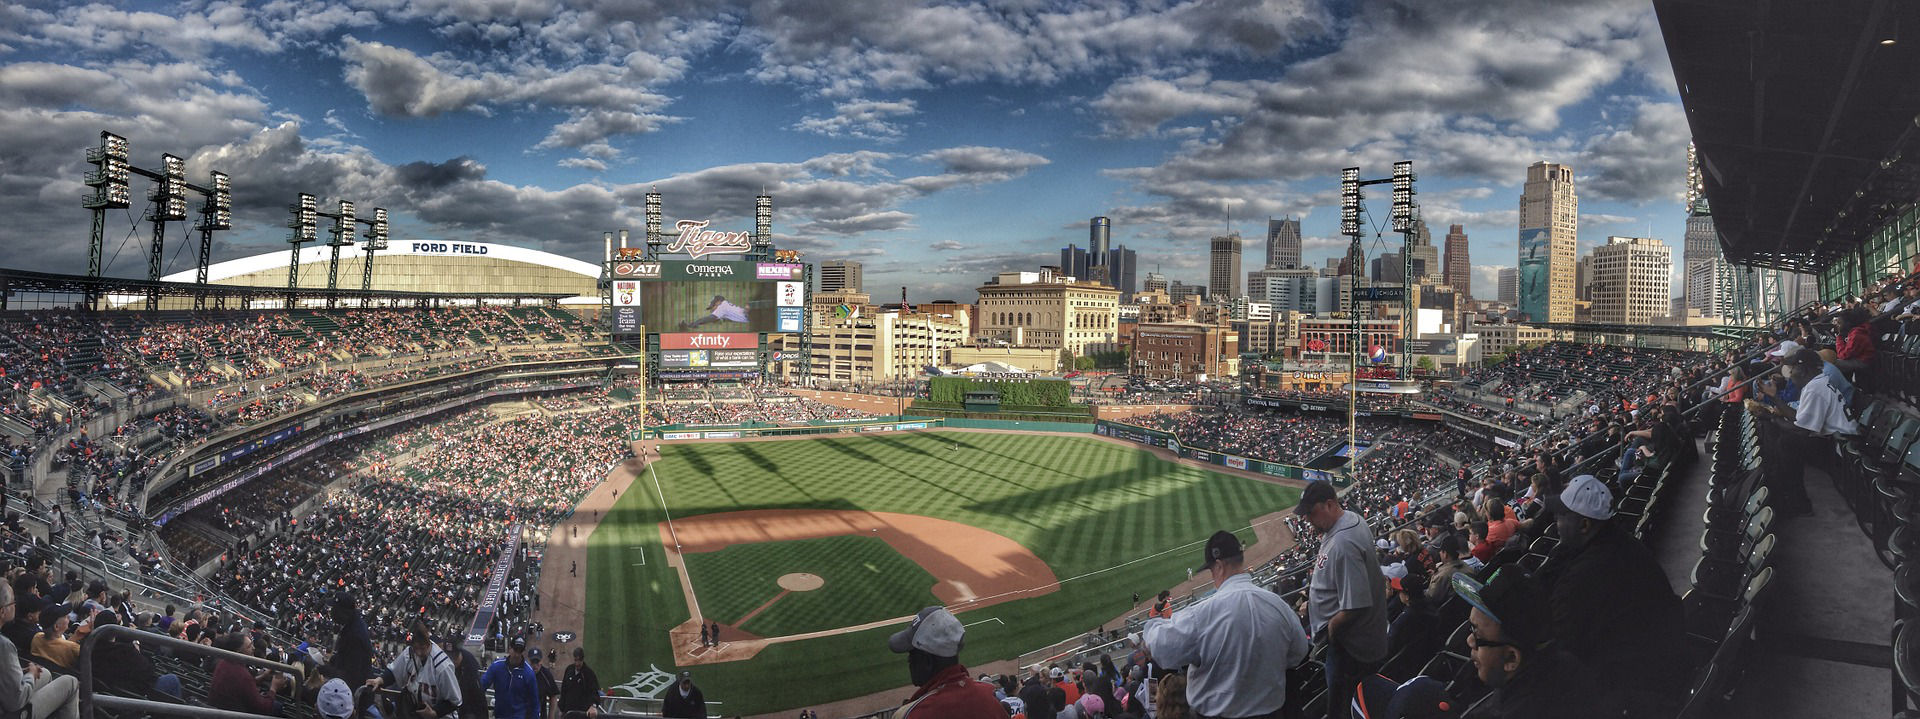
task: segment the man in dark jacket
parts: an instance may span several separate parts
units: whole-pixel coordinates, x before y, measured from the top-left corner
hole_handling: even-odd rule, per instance
[[[359,687],[371,677],[374,652],[369,632],[352,596],[344,593],[339,595],[332,609],[332,619],[340,626],[334,652],[328,661],[350,687]]]
[[[454,662],[457,681],[461,690],[462,702],[459,708],[459,716],[463,719],[485,719],[488,713],[483,692],[479,685],[480,670],[477,657],[460,645],[454,635],[450,634],[442,638],[442,650]]]
[[[1677,708],[1688,672],[1677,660],[1685,654],[1679,642],[1684,635],[1684,612],[1657,560],[1645,546],[1613,522],[1612,496],[1605,484],[1588,474],[1575,478],[1562,493],[1548,497],[1562,539],[1542,576],[1549,586],[1555,644],[1589,666],[1604,685],[1614,688],[1631,717],[1671,716]]]
[[[134,641],[121,637],[96,640],[93,657],[94,679],[118,690],[139,696],[156,687],[156,674],[151,664]],[[96,628],[121,624],[117,615],[110,610],[97,613],[94,623]]]
[[[529,650],[529,659],[535,671],[539,693],[539,719],[549,719],[553,703],[559,692],[559,686],[554,677],[550,667],[543,660],[543,652],[537,647]]]
[[[707,710],[703,693],[693,682],[689,672],[682,671],[676,685],[667,689],[662,708],[662,716],[668,719],[707,719]]]
[[[559,699],[559,709],[563,717],[570,712],[585,712],[590,718],[598,715],[598,702],[601,690],[596,674],[587,664],[583,648],[575,647],[572,653],[573,662],[566,667],[561,685]]]
[[[16,600],[14,606],[16,610],[14,617],[0,626],[0,633],[25,652],[31,652],[33,636],[39,632],[39,626],[31,619],[37,616],[42,606],[40,598],[31,592],[31,582],[23,582],[28,592],[15,591]]]
[[[1043,669],[1036,667],[1033,672],[1022,685],[1019,691],[1019,696],[1025,705],[1027,719],[1054,719],[1056,713],[1049,692],[1050,686],[1042,676]]]
[[[1475,713],[1476,719],[1533,719],[1544,716],[1559,719],[1613,719],[1619,716],[1618,705],[1590,670],[1576,658],[1553,645],[1545,595],[1535,580],[1509,567],[1497,572],[1483,585],[1464,574],[1454,575],[1454,591],[1473,607],[1469,615],[1471,630],[1467,640],[1470,657],[1480,680],[1494,691]]]

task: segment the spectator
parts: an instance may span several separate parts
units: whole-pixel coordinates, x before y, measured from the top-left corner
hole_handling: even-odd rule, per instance
[[[270,689],[262,692],[257,683],[264,678],[250,673],[239,661],[223,656],[217,660],[208,692],[208,704],[213,708],[257,714],[277,715],[281,713],[281,703],[275,696],[288,687],[287,675],[277,672],[271,672]],[[232,632],[218,636],[213,642],[214,648],[249,656],[253,654],[251,639],[243,632]]]
[[[77,680],[71,676],[54,677],[37,664],[27,663],[25,672],[15,645],[10,638],[0,638],[0,714],[23,719],[77,719],[79,715]],[[9,625],[13,622],[17,611],[12,588],[0,582],[0,619]],[[21,716],[30,704],[32,709],[30,717]]]
[[[1435,551],[1439,557],[1438,565],[1426,593],[1430,602],[1436,606],[1451,595],[1451,577],[1457,573],[1472,574],[1462,557],[1465,551],[1464,540],[1456,533],[1449,532],[1440,536],[1435,543]]]
[[[406,638],[407,650],[400,653],[386,668],[402,692],[402,716],[410,718],[417,715],[421,719],[434,719],[454,714],[463,702],[456,668],[452,660],[433,641],[424,624],[417,623]],[[376,677],[365,682],[369,687],[379,688],[384,682],[384,678]]]
[[[1084,695],[1076,702],[1058,715],[1062,719],[1107,719],[1106,705],[1103,699],[1096,694],[1089,693]]]
[[[536,676],[526,659],[526,644],[523,636],[515,636],[509,641],[509,655],[494,661],[480,680],[481,688],[493,690],[495,719],[533,719],[537,718],[539,696]],[[705,719],[703,706],[700,715],[666,713],[667,717],[694,717]],[[667,707],[674,707],[672,690],[668,691]],[[686,676],[683,672],[682,681],[687,684]]]
[[[548,719],[551,715],[551,707],[559,693],[559,686],[553,676],[551,669],[543,663],[543,652],[538,648],[531,648],[528,653],[530,662],[534,669],[539,690],[539,697],[540,719]]]
[[[354,696],[346,681],[338,677],[328,679],[322,686],[315,697],[315,707],[321,717],[328,719],[352,719],[356,714]]]
[[[1040,669],[1036,667],[1022,684],[1018,694],[1025,706],[1027,719],[1055,719],[1056,709],[1049,695],[1049,686]]]
[[[1195,715],[1187,700],[1187,680],[1184,674],[1173,673],[1167,675],[1159,680],[1155,697],[1156,712],[1153,719],[1196,719]]]
[[[703,693],[694,683],[689,672],[682,671],[675,686],[668,689],[662,705],[662,718],[667,719],[707,719],[707,709]]]
[[[1488,719],[1611,719],[1620,715],[1613,697],[1605,691],[1598,677],[1576,658],[1551,642],[1551,621],[1541,588],[1532,578],[1512,569],[1499,570],[1483,585],[1463,575],[1454,576],[1454,588],[1472,607],[1469,616],[1470,630],[1467,639],[1471,659],[1480,680],[1494,691],[1473,716]]]
[[[1688,675],[1685,666],[1676,661],[1685,653],[1680,641],[1685,631],[1682,608],[1656,558],[1636,539],[1612,521],[1612,495],[1605,485],[1591,475],[1581,475],[1550,501],[1555,507],[1561,541],[1541,578],[1549,587],[1554,644],[1582,661],[1605,686],[1614,688],[1633,717],[1671,717],[1683,688],[1678,682]]]
[[[1489,532],[1488,523],[1484,521],[1473,521],[1468,524],[1469,538],[1471,545],[1470,555],[1481,564],[1489,563],[1497,552],[1497,548],[1492,545],[1487,536]]]
[[[332,618],[339,627],[333,654],[329,659],[330,664],[350,686],[358,686],[367,682],[373,662],[374,651],[366,624],[351,594],[340,593],[331,608]]]
[[[1445,685],[1432,677],[1418,676],[1399,684],[1381,675],[1374,675],[1366,679],[1356,693],[1351,709],[1353,719],[1446,719],[1459,716],[1457,703],[1446,694]]]
[[[1427,601],[1428,578],[1420,574],[1409,574],[1404,577],[1389,580],[1389,586],[1403,607],[1389,625],[1388,634],[1388,655],[1394,655],[1405,651],[1415,656],[1430,655],[1439,648],[1434,633],[1439,622],[1437,610]]]
[[[462,699],[458,714],[464,719],[485,719],[487,711],[483,697],[484,693],[479,684],[480,671],[478,659],[468,650],[461,646],[452,633],[442,637],[441,649],[454,663],[456,676]]]
[[[893,653],[907,654],[910,677],[917,690],[894,715],[895,719],[987,719],[1008,716],[996,697],[993,686],[973,679],[958,658],[964,642],[964,629],[956,617],[941,605],[922,609],[908,627],[892,635],[888,646]]]
[[[596,674],[586,662],[584,649],[576,646],[572,653],[573,662],[565,668],[559,696],[559,709],[563,716],[574,711],[584,712],[590,717],[597,717],[599,713],[598,701],[601,689]]]
[[[93,663],[95,680],[113,688],[139,696],[150,690],[157,691],[177,699],[183,695],[179,678],[171,673],[157,676],[151,663],[141,651],[138,642],[122,636],[95,640]],[[117,614],[111,610],[99,612],[94,619],[95,626],[112,626],[120,624]]]
[[[1170,599],[1171,593],[1167,590],[1162,590],[1157,596],[1155,602],[1149,610],[1148,615],[1149,618],[1155,618],[1170,619],[1172,615],[1172,610],[1170,604]]]
[[[38,614],[42,606],[38,596],[34,592],[30,578],[24,576],[14,585],[21,588],[9,587],[8,596],[15,597],[13,601],[8,602],[9,618],[4,624],[0,624],[0,636],[5,636],[16,648],[24,647],[31,653],[34,639],[40,630],[37,621]]]
[[[80,649],[77,643],[67,638],[66,634],[71,622],[68,606],[60,604],[54,604],[43,609],[40,614],[41,633],[34,637],[32,647],[33,655],[70,671],[76,664]]]
[[[1372,532],[1357,514],[1345,511],[1331,483],[1320,479],[1308,484],[1295,511],[1324,535],[1309,586],[1309,622],[1315,636],[1326,640],[1325,670],[1329,712],[1341,711],[1349,705],[1354,688],[1361,679],[1376,672],[1387,651],[1386,586]],[[1196,703],[1195,709],[1203,714],[1209,713]]]
[[[1310,644],[1297,616],[1280,597],[1257,586],[1246,572],[1242,547],[1233,533],[1219,530],[1207,541],[1203,567],[1218,589],[1205,601],[1184,610],[1174,619],[1149,619],[1136,641],[1160,667],[1188,667],[1187,703],[1201,715],[1227,717],[1260,717],[1278,712],[1287,701],[1286,683],[1279,679],[1306,657]]]

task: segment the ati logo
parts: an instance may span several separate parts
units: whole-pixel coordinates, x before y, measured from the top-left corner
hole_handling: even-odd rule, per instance
[[[624,261],[614,263],[613,274],[618,277],[659,278],[661,274],[661,262],[642,262]]]
[[[705,230],[711,221],[682,220],[676,223],[679,233],[664,249],[669,253],[685,253],[695,260],[710,254],[744,254],[751,250],[752,234],[744,231],[734,232]]]

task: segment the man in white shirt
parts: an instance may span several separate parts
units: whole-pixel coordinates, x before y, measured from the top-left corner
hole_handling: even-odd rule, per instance
[[[1804,468],[1806,460],[1833,456],[1833,437],[1858,433],[1858,424],[1847,415],[1844,395],[1823,371],[1826,364],[1817,351],[1801,348],[1785,359],[1781,370],[1801,389],[1796,402],[1789,406],[1767,405],[1749,400],[1746,407],[1760,416],[1772,415],[1783,424],[1791,423],[1791,428],[1781,426],[1778,439],[1787,446],[1777,454],[1788,466],[1783,466],[1776,484],[1775,508],[1785,517],[1803,516],[1812,514],[1811,502],[1804,489]]]
[[[1253,719],[1278,718],[1286,701],[1287,671],[1304,659],[1311,645],[1297,615],[1279,596],[1254,584],[1245,570],[1242,547],[1232,532],[1218,531],[1207,541],[1205,570],[1217,586],[1216,594],[1168,619],[1150,618],[1136,641],[1157,665],[1188,668],[1187,702],[1198,715],[1226,719]]]

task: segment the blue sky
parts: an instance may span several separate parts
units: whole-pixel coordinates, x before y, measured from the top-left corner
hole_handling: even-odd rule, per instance
[[[814,260],[859,258],[875,296],[973,300],[973,289],[994,273],[1057,262],[1059,246],[1085,242],[1088,217],[1112,216],[1115,242],[1137,250],[1141,269],[1204,283],[1206,238],[1230,227],[1256,240],[1270,215],[1303,217],[1310,262],[1337,253],[1337,171],[1350,164],[1382,177],[1397,158],[1416,161],[1423,211],[1437,239],[1455,222],[1471,235],[1476,295],[1491,296],[1493,271],[1514,264],[1517,202],[1525,166],[1541,159],[1572,164],[1579,179],[1583,249],[1614,235],[1652,235],[1679,249],[1687,130],[1652,9],[1642,0],[1334,0],[840,1],[273,0],[265,3],[0,3],[0,209],[0,265],[82,273],[89,216],[78,205],[85,150],[104,128],[131,138],[136,165],[155,166],[162,151],[188,156],[190,177],[225,170],[236,185],[236,230],[223,237],[216,260],[283,249],[285,206],[299,191],[393,210],[395,238],[490,241],[531,246],[594,260],[602,230],[641,227],[641,194],[659,187],[669,220],[711,218],[719,228],[749,229],[753,194],[773,194],[777,240]],[[137,238],[113,260],[111,274],[143,273]],[[110,256],[133,225],[116,216],[107,229]],[[1265,258],[1249,241],[1249,270]]]

